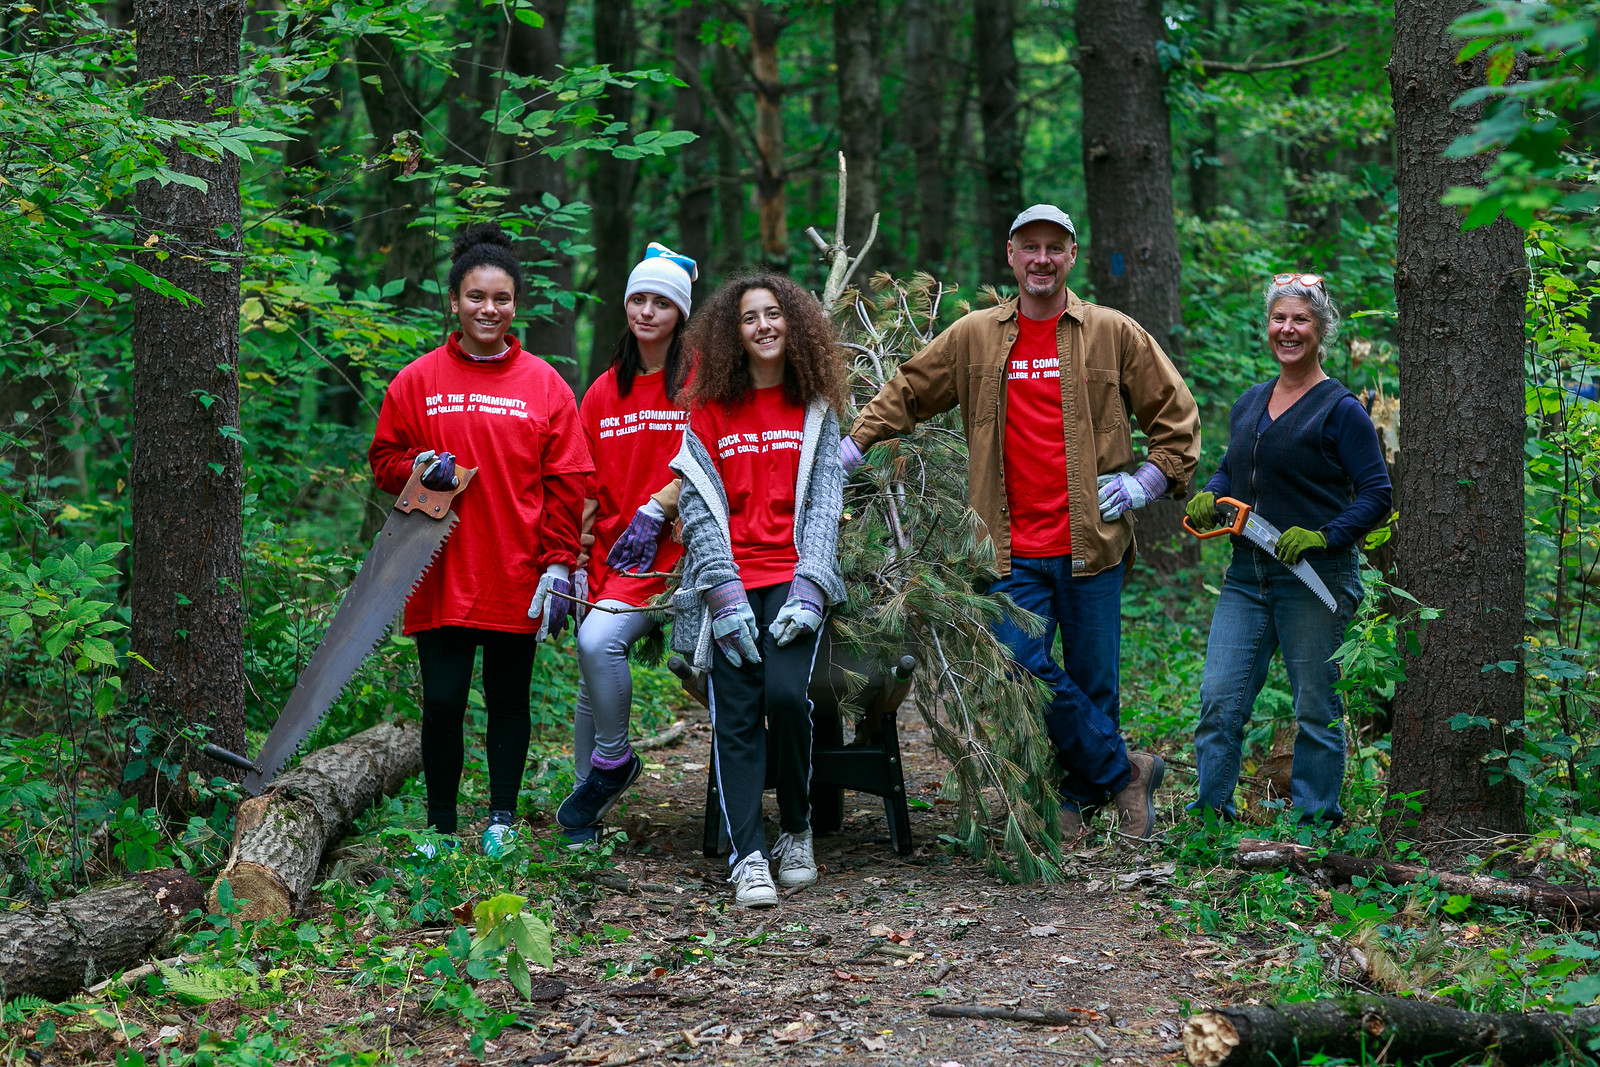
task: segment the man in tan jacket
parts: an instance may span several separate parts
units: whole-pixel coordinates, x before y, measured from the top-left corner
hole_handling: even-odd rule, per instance
[[[918,422],[960,405],[969,454],[969,500],[994,541],[999,578],[991,587],[1045,620],[1044,633],[1033,638],[1009,622],[995,628],[1018,664],[1048,684],[1054,696],[1044,716],[1062,766],[1062,829],[1069,838],[1082,834],[1084,814],[1115,798],[1122,832],[1148,838],[1154,823],[1153,795],[1165,770],[1159,755],[1127,751],[1119,727],[1120,600],[1124,568],[1134,550],[1131,512],[1162,495],[1185,496],[1200,450],[1196,402],[1167,356],[1146,331],[1123,313],[1080,300],[1064,283],[1078,255],[1074,226],[1066,213],[1051,205],[1034,205],[1016,216],[1006,250],[1020,287],[1017,299],[964,316],[904,365],[862,412],[841,444],[841,461],[851,471],[876,442],[910,432]],[[1129,417],[1136,419],[1146,438],[1148,458],[1136,466]],[[1064,664],[1052,658],[1056,631],[1062,635]]]

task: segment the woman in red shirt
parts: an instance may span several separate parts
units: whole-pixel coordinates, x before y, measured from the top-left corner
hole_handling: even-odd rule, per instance
[[[578,415],[595,465],[584,508],[585,534],[593,537],[587,576],[590,595],[601,610],[589,610],[579,626],[577,641],[581,679],[574,724],[574,789],[558,808],[557,819],[571,845],[595,840],[600,823],[641,772],[642,762],[627,741],[633,689],[627,651],[656,625],[649,613],[605,610],[643,607],[666,588],[662,574],[674,568],[683,549],[674,539],[660,537],[670,512],[676,512],[677,490],[668,464],[680,446],[687,415],[681,404],[691,365],[679,338],[691,309],[691,285],[698,275],[695,261],[653,242],[628,279],[624,304],[628,327],[617,343],[609,369],[587,389]]]
[[[672,467],[683,479],[680,507],[686,551],[682,582],[674,597],[674,648],[691,656],[695,670],[710,673],[708,692],[715,737],[715,758],[737,904],[749,907],[771,906],[778,900],[768,860],[777,860],[777,882],[787,887],[807,885],[817,878],[809,819],[811,724],[807,691],[825,611],[846,598],[835,560],[842,499],[838,413],[843,407],[844,367],[833,326],[817,301],[786,276],[742,276],[725,284],[690,325],[686,341],[697,356],[688,430]],[[772,849],[767,844],[760,810],[771,745],[782,833]]]
[[[483,692],[486,710],[490,816],[482,840],[485,853],[499,855],[510,837],[530,734],[529,691],[536,643],[565,626],[571,603],[551,593],[570,593],[586,476],[591,468],[572,391],[548,363],[524,350],[509,332],[523,288],[522,272],[508,235],[492,223],[470,229],[455,241],[448,281],[451,310],[461,326],[444,344],[402,368],[386,392],[368,457],[380,490],[397,495],[417,465],[426,465],[422,484],[439,490],[454,486],[456,462],[478,469],[473,483],[452,504],[460,522],[406,605],[404,632],[416,638],[423,685],[422,746],[429,828],[447,836],[456,833],[458,788],[463,764],[463,723],[476,652],[483,647]]]

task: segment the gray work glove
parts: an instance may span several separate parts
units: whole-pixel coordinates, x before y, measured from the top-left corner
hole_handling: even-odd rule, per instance
[[[760,664],[759,639],[755,617],[741,582],[734,578],[713,587],[704,594],[707,609],[713,613],[712,634],[717,644],[732,665],[739,668],[745,660]]]
[[[825,594],[817,584],[797,574],[791,581],[788,598],[767,630],[779,646],[785,646],[803,636],[816,634],[822,625]]]

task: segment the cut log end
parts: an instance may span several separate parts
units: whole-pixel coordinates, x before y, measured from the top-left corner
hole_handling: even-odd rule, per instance
[[[235,900],[244,902],[237,916],[240,920],[257,920],[284,916],[292,913],[296,903],[290,890],[281,877],[271,867],[242,859],[226,870],[218,882],[227,880]],[[207,899],[210,910],[214,913],[220,911],[217,885],[214,885]]]
[[[1205,1012],[1190,1017],[1185,1024],[1181,1037],[1188,1062],[1195,1067],[1218,1067],[1225,1062],[1242,1041],[1236,1028],[1226,1016],[1215,1012]]]

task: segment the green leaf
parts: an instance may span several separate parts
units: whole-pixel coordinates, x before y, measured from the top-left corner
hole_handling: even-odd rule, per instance
[[[531,980],[527,961],[517,949],[513,949],[507,956],[506,967],[506,975],[512,986],[524,1000],[531,1000],[532,994]]]

